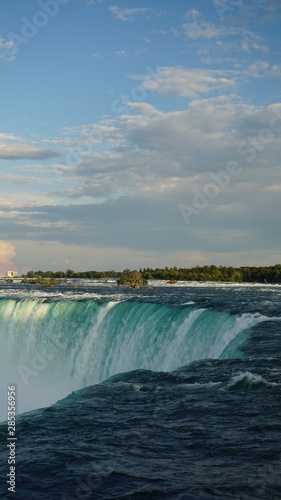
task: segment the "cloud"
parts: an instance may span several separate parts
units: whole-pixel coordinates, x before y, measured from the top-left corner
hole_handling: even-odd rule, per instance
[[[249,19],[254,18],[255,22],[258,19],[261,23],[266,24],[270,23],[272,24],[276,24],[280,22],[280,18],[281,12],[280,7],[280,3],[275,0],[252,0],[248,2],[241,2],[241,7],[244,11],[244,16]]]
[[[123,9],[117,6],[113,5],[108,8],[108,9],[113,15],[116,19],[124,21],[130,21],[134,20],[136,16],[149,13],[150,12],[152,12],[152,9],[147,7],[139,8],[123,8]]]
[[[249,53],[251,53],[253,50],[264,53],[268,53],[268,48],[265,44],[259,43],[253,39],[253,35],[252,37],[248,36],[246,36],[244,40],[241,43],[241,48],[244,52]]]
[[[6,134],[0,133],[0,159],[13,160],[40,160],[54,158],[60,156],[60,153],[50,148],[42,148],[32,144],[26,144],[24,140],[20,137],[15,136],[12,134]]]
[[[85,1],[85,3],[89,6],[99,3],[103,2],[105,0],[79,0],[81,1]]]
[[[103,59],[104,57],[104,56],[97,52],[96,52],[92,54],[92,57],[96,59]]]
[[[71,166],[59,164],[53,166],[61,183],[53,182],[55,189],[49,194],[49,198],[76,200],[77,203],[87,203],[91,200],[97,203],[105,203],[112,197],[125,197],[135,193],[146,195],[167,193],[176,189],[184,182],[190,182],[191,177],[205,172],[222,170],[228,161],[238,156],[237,149],[240,143],[251,137],[258,136],[260,130],[269,126],[270,120],[274,115],[271,106],[265,109],[247,105],[228,96],[221,96],[214,98],[195,100],[190,103],[187,109],[165,113],[146,103],[128,103],[128,114],[109,119],[105,123],[88,125],[67,130],[75,151],[75,144],[80,142],[80,147],[75,164]],[[270,150],[275,163],[277,159],[278,136],[276,136]],[[257,155],[256,166],[265,159],[268,149],[260,145],[262,150]],[[44,171],[47,177],[44,181],[45,186],[50,183],[53,173],[50,167]],[[48,204],[48,196],[45,192],[44,203]],[[84,135],[86,143],[84,148],[81,139]],[[244,150],[245,154],[247,150],[246,144]],[[31,169],[26,169],[27,175]]]
[[[207,39],[209,43],[208,47],[204,46],[204,50],[209,51],[214,47],[210,43],[215,39],[222,49],[232,53],[242,50],[247,53],[254,51],[265,53],[268,53],[268,48],[262,40],[261,36],[247,29],[237,26],[227,26],[222,23],[217,24],[205,21],[202,17],[201,13],[194,8],[186,13],[186,17],[187,22],[183,24],[182,28],[186,36],[192,40],[197,41],[203,40],[205,43]],[[225,42],[228,37],[231,37],[231,43]]]
[[[30,269],[49,268],[56,270],[60,269],[65,270],[70,267],[76,270],[109,269],[122,270],[129,267],[138,269],[141,267],[162,267],[175,265],[188,267],[200,263],[207,263],[209,258],[224,264],[222,258],[214,255],[210,256],[206,253],[200,250],[184,251],[165,251],[160,255],[158,251],[150,250],[145,251],[128,249],[122,246],[115,245],[110,247],[94,245],[87,246],[70,244],[63,244],[57,241],[40,243],[39,241],[32,241],[22,240],[18,250],[18,258],[22,271],[26,273]],[[56,255],[56,261],[52,261],[49,256]],[[231,256],[224,256],[231,264]],[[29,261],[28,267],[24,264]],[[68,258],[64,258],[67,254]]]
[[[27,160],[25,159],[34,160],[41,160],[50,158],[54,158],[60,156],[59,152],[49,149],[41,149],[32,147],[25,145],[11,145],[9,146],[0,144],[0,158],[10,160]]]
[[[278,77],[280,78],[281,76],[281,64],[275,64],[272,69],[273,76]]]
[[[239,27],[226,26],[222,23],[216,24],[211,22],[207,22],[202,19],[202,15],[199,11],[195,9],[191,9],[186,13],[185,18],[187,22],[183,24],[182,28],[184,32],[190,39],[195,40],[203,39],[204,40],[209,40],[223,37],[228,36],[232,36],[244,34],[251,33]]]
[[[236,266],[245,265],[269,265],[280,262],[280,253],[276,251],[263,251],[256,248],[253,252],[237,250],[219,251],[205,251],[199,248],[192,249],[172,250],[162,249],[161,253],[156,250],[133,250],[117,245],[108,246],[63,244],[57,241],[45,242],[22,240],[17,251],[17,257],[21,271],[25,273],[29,270],[47,269],[58,270],[65,270],[69,267],[77,271],[113,269],[121,271],[126,268],[137,269],[141,267],[163,268],[167,266],[190,267],[197,265],[232,265]],[[52,255],[56,255],[56,262],[51,259]],[[65,258],[66,254],[69,258]]]
[[[28,176],[22,176],[4,173],[0,173],[0,181],[1,183],[18,184],[31,184],[40,183],[40,179],[34,177]]]
[[[192,9],[186,13],[185,17],[187,21],[183,26],[183,30],[188,37],[194,40],[202,39],[206,39],[219,38],[222,34],[226,34],[226,30],[224,27],[218,26],[213,23],[209,23],[202,20],[200,20],[201,14],[196,9]]]
[[[118,50],[120,51],[115,51],[115,53],[117,56],[118,57],[127,57],[127,52],[123,50]]]
[[[264,76],[265,72],[269,69],[269,63],[266,61],[258,61],[249,66],[249,74],[253,77],[257,77]]]
[[[194,20],[200,17],[201,15],[201,13],[196,9],[190,9],[190,10],[186,12],[185,17],[185,19],[189,21],[190,20]]]
[[[239,252],[239,248],[246,247],[253,259],[264,232],[272,243],[272,252],[278,253],[281,243],[281,236],[274,232],[280,212],[280,191],[264,188],[280,184],[279,161],[281,141],[280,133],[275,132],[269,142],[262,131],[270,126],[271,120],[275,117],[275,126],[281,128],[281,105],[261,106],[248,105],[230,94],[204,99],[198,97],[181,110],[164,111],[144,102],[127,102],[124,114],[104,118],[101,122],[64,130],[64,147],[70,144],[80,152],[73,164],[48,165],[42,169],[42,184],[31,196],[32,183],[27,189],[2,196],[0,207],[1,228],[7,235],[7,239],[55,242],[69,246],[79,242],[80,246],[116,250],[116,262],[122,263],[122,249],[126,248],[136,256],[138,251],[142,257],[148,252],[168,259],[186,251],[195,256],[199,248],[210,248],[210,255],[219,257],[224,252]],[[198,216],[194,216],[191,226],[187,227],[178,207],[181,202],[192,206],[195,188],[203,193],[206,185],[213,181],[211,175],[224,171],[228,162],[237,160],[243,171],[240,175],[232,178],[230,184],[218,194]],[[184,78],[177,88],[178,94],[183,93],[188,80],[185,70],[177,68],[166,73],[160,68],[158,93],[167,85],[169,92],[175,87],[179,75]],[[20,174],[30,180],[32,165],[21,167]],[[258,140],[254,161],[247,161],[253,147],[248,142]],[[231,79],[229,74],[206,72],[216,80],[224,77]],[[56,170],[58,177],[54,183],[52,168]],[[41,169],[37,164],[34,175],[40,175]],[[71,254],[67,251],[64,256],[68,257],[74,267]],[[9,142],[20,142],[12,134]],[[215,85],[214,81],[207,80],[207,85]],[[237,150],[243,144],[242,153]],[[108,252],[106,261],[111,262]]]
[[[11,62],[15,59],[16,55],[16,50],[14,44],[15,43],[11,40],[5,40],[3,36],[0,35],[0,59]]]
[[[5,274],[7,270],[16,270],[15,267],[13,260],[16,255],[15,245],[8,241],[6,241],[0,240],[0,272],[3,276]]]
[[[188,69],[172,67],[163,67],[159,68],[156,76],[152,76],[146,75],[142,76],[138,75],[133,75],[132,78],[142,80],[142,86],[149,91],[156,91],[162,94],[171,94],[179,96],[192,98],[201,94],[207,94],[212,91],[220,91],[223,89],[229,89],[235,86],[236,82],[234,77],[235,73],[232,71],[197,69]]]

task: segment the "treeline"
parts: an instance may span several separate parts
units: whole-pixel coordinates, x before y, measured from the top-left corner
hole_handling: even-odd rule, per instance
[[[213,265],[209,266],[196,266],[192,268],[179,268],[175,267],[162,269],[152,269],[148,268],[142,270],[143,277],[146,279],[158,279],[174,281],[215,281],[219,282],[258,283],[281,283],[281,264],[268,267],[248,267],[248,266],[237,268],[230,266],[217,266]]]
[[[88,279],[86,278],[93,279],[103,279],[116,278],[120,276],[122,272],[117,272],[113,270],[107,271],[92,271],[76,272],[70,269],[65,270],[67,271],[41,271],[43,270],[35,271],[28,271],[26,275],[23,275],[23,277],[32,278],[37,278],[40,276],[43,278],[66,278],[73,279],[71,278]]]
[[[248,267],[248,266],[237,268],[230,266],[217,266],[213,265],[209,266],[197,266],[190,268],[164,267],[164,269],[158,268],[154,269],[150,268],[139,269],[139,272],[145,280],[154,279],[166,280],[171,282],[178,281],[208,281],[248,283],[281,283],[281,264],[267,267]],[[61,278],[108,279],[113,278],[118,280],[127,270],[120,272],[114,270],[106,271],[95,271],[75,272],[68,268],[66,271],[29,271],[25,276],[28,278],[38,278],[39,275],[45,278]]]

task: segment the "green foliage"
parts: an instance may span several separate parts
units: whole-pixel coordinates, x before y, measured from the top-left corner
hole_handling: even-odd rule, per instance
[[[281,283],[281,264],[268,267],[247,267],[235,268],[232,266],[217,266],[213,265],[209,266],[196,266],[192,268],[179,268],[175,267],[162,269],[157,268],[154,270],[150,268],[143,269],[143,276],[147,279],[157,279],[173,281],[199,281],[234,282],[241,283],[245,282],[268,283]]]
[[[115,278],[119,277],[121,273],[113,270],[107,271],[93,271],[75,272],[70,269],[65,270],[67,271],[54,271],[56,272],[48,271],[29,271],[25,276],[23,273],[22,277],[31,279],[33,278],[37,279],[46,278],[62,278],[73,279],[77,278],[80,279],[104,279]]]
[[[29,271],[27,275],[23,275],[23,282],[43,284],[46,279],[60,278],[101,279],[104,281],[111,278],[117,279],[120,285],[125,284],[135,287],[143,286],[149,280],[156,279],[169,281],[174,284],[177,281],[199,281],[249,283],[281,283],[281,263],[274,266],[262,267],[253,267],[245,266],[238,268],[231,266],[217,266],[213,265],[209,266],[197,266],[190,268],[164,267],[164,269],[158,268],[155,269],[149,268],[140,269],[139,271],[126,269],[121,273],[113,270],[107,271],[93,271],[75,272],[69,268],[65,271]],[[57,283],[49,283],[52,285]]]
[[[39,275],[35,278],[27,278],[27,276],[24,276],[20,283],[23,283],[37,285],[41,285],[48,288],[53,288],[55,284],[56,285],[59,285],[61,282],[57,279],[52,277],[47,279],[43,277],[41,276],[43,275]]]
[[[130,271],[129,269],[125,269],[121,275],[118,281],[118,285],[128,285],[132,288],[141,288],[142,286],[147,284],[147,280],[143,277],[141,272],[135,271]]]

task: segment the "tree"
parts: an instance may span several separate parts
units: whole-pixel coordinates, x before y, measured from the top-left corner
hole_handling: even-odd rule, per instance
[[[125,270],[124,270],[120,277],[118,281],[118,285],[128,285],[132,288],[141,288],[142,286],[147,284],[147,280],[143,278],[142,274],[140,272],[136,271],[131,271],[127,269]]]
[[[65,277],[68,278],[74,278],[75,272],[73,270],[69,269],[67,269],[65,273]]]

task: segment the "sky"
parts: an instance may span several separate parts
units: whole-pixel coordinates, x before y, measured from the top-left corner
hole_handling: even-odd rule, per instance
[[[1,178],[0,217],[0,274],[12,269],[24,274],[29,270],[99,270],[147,267],[191,267],[197,265],[273,265],[281,262],[280,199],[281,188],[280,165],[281,131],[281,2],[274,0],[142,0],[137,1],[101,0],[2,0],[0,20],[0,174]]]

